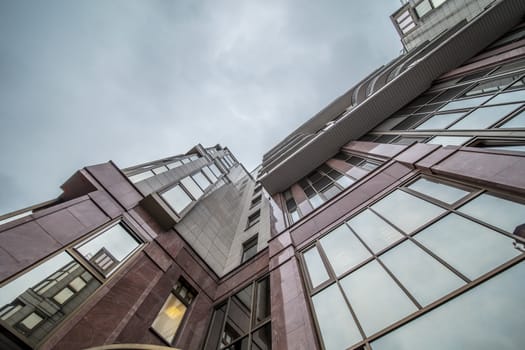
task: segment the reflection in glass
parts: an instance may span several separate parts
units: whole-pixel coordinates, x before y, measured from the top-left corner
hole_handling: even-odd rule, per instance
[[[330,350],[336,350],[345,349],[363,339],[362,338],[340,291],[337,285],[335,283],[312,297],[314,308],[325,349]]]
[[[454,146],[458,146],[462,145],[467,142],[470,138],[471,137],[455,136],[437,136],[426,142],[429,144],[437,144],[445,146],[450,145]]]
[[[482,104],[485,101],[492,96],[483,96],[479,97],[467,99],[453,101],[447,104],[438,110],[442,111],[467,108],[475,107]]]
[[[437,129],[444,129],[453,122],[460,118],[465,113],[452,113],[448,114],[441,114],[435,115],[428,119],[424,122],[415,128],[416,130]]]
[[[372,208],[392,223],[406,232],[409,233],[445,212],[445,210],[439,207],[400,190],[396,190],[372,206]]]
[[[347,222],[350,226],[367,245],[376,253],[404,237],[402,234],[371,211],[367,209]]]
[[[380,330],[413,312],[417,311],[416,307],[394,281],[379,264],[378,262],[374,260],[341,280],[340,283],[366,335],[370,335]]]
[[[504,263],[510,259],[518,255],[520,252],[513,248],[511,239],[497,232],[455,214],[450,214],[416,235],[415,238],[425,246],[469,278],[474,279]]]
[[[152,327],[156,332],[160,336],[164,339],[171,344],[178,328],[183,318],[187,308],[181,301],[172,294],[170,294],[154,321]]]
[[[225,345],[223,344],[221,335],[222,331],[222,327],[226,312],[226,303],[216,309],[213,314],[212,322],[210,326],[208,338],[204,349],[209,350],[216,350],[220,340],[221,340],[221,345]]]
[[[68,253],[62,252],[18,277],[0,288],[0,319],[3,324],[8,325],[18,332],[24,334],[30,345],[35,346],[48,335],[50,331],[60,324],[65,317],[70,314],[89,296],[100,286],[99,282],[73,259]]]
[[[251,349],[254,350],[267,350],[271,349],[271,325],[268,323],[256,331],[252,334],[252,345]]]
[[[360,263],[371,256],[369,252],[350,230],[347,226],[343,224],[325,236],[320,240],[321,244],[336,275],[339,275]]]
[[[480,108],[471,113],[455,124],[450,127],[449,130],[470,129],[484,129],[489,127],[494,124],[501,119],[514,110],[519,106],[511,103],[511,105],[503,105],[486,107]]]
[[[509,350],[522,349],[525,342],[525,321],[520,303],[523,298],[525,275],[525,264],[521,263],[501,273],[481,285],[446,303],[438,308],[391,332],[375,341],[371,344],[373,350],[410,349],[440,350],[445,349],[469,349],[484,350],[505,349]]]
[[[262,321],[267,319],[271,314],[270,291],[270,285],[268,277],[256,283],[257,289],[256,312],[256,317],[255,322],[258,323]]]
[[[517,227],[525,223],[525,205],[488,194],[484,193],[463,206],[459,210],[462,212],[513,234]]]
[[[436,180],[431,180],[424,178],[420,178],[408,186],[409,188],[426,195],[437,199],[448,204],[452,204],[456,202],[464,197],[469,194],[469,192],[447,184],[444,184]]]
[[[225,348],[223,349],[226,350],[248,350],[249,348],[249,344],[248,337],[246,337]]]
[[[454,290],[462,286],[465,282],[435,259],[414,244],[410,241],[405,241],[396,247],[383,254],[380,258],[387,267],[408,290],[416,299],[421,305],[425,306]]]
[[[248,332],[250,325],[251,306],[252,288],[253,288],[251,283],[250,285],[239,292],[231,298],[223,336],[223,341],[226,344],[228,338],[232,341]]]
[[[499,128],[525,128],[525,111],[522,111],[522,112],[518,114],[511,119],[499,126]]]
[[[303,253],[303,255],[313,288],[317,287],[319,285],[328,279],[329,277],[318,251],[316,247],[314,247]]]
[[[513,102],[521,101],[525,100],[525,90],[517,90],[511,92],[501,93],[495,97],[490,101],[489,100],[489,104],[495,104]]]
[[[181,213],[189,204],[191,204],[192,200],[184,190],[178,185],[176,186],[163,193],[162,192],[162,196],[166,201],[177,213]]]
[[[89,261],[100,272],[106,276],[110,274],[136,249],[141,245],[122,225],[118,224],[111,227],[102,233],[96,236],[90,240],[75,247],[76,250]]]

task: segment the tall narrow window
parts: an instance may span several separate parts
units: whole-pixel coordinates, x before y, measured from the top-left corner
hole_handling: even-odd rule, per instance
[[[300,216],[301,216],[299,210],[295,201],[292,194],[291,190],[287,190],[284,192],[284,196],[286,208],[289,215],[290,224],[291,223],[293,223],[299,220]]]
[[[260,210],[257,210],[257,211],[253,213],[248,217],[246,229],[250,228],[252,226],[258,222],[259,222],[260,216]]]
[[[171,345],[178,329],[183,320],[183,318],[195,297],[196,291],[183,280],[179,280],[166,300],[154,321],[151,327],[164,341]]]
[[[256,255],[257,251],[257,245],[258,237],[256,234],[255,236],[251,238],[243,244],[243,252],[241,261],[242,263],[246,261],[255,255]]]

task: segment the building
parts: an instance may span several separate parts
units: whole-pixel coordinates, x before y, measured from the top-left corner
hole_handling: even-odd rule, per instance
[[[261,166],[249,173],[227,148],[196,146],[183,154],[123,169],[111,162],[82,168],[62,186],[63,194],[57,199],[0,217],[0,328],[0,348],[95,349],[163,346],[191,349],[522,349],[525,317],[519,301],[525,290],[525,3],[516,0],[468,2],[458,11],[460,1],[423,0],[405,3],[392,17],[407,51],[360,82],[306,122],[264,155]],[[440,30],[430,29],[437,20]],[[462,19],[449,18],[460,12]]]

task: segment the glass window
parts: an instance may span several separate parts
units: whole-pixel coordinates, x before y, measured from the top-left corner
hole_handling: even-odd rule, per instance
[[[222,328],[226,313],[227,304],[225,303],[215,309],[210,327],[208,334],[208,338],[206,344],[204,348],[207,350],[216,350],[220,340],[222,346],[223,344],[221,340]]]
[[[525,111],[522,111],[511,119],[502,124],[499,128],[525,128]]]
[[[160,311],[154,321],[152,327],[156,332],[160,336],[164,339],[171,344],[178,328],[179,327],[186,312],[187,308],[181,301],[172,294],[170,294],[168,298],[163,305]]]
[[[360,333],[339,289],[337,285],[335,283],[312,297],[314,308],[325,349],[330,350],[336,350],[345,349],[362,340]]]
[[[256,305],[256,318],[255,320],[257,324],[265,320],[270,316],[271,312],[270,287],[269,278],[264,278],[264,279],[256,283],[256,290],[257,294]]]
[[[258,222],[259,222],[260,216],[260,211],[258,208],[258,210],[249,216],[247,222],[247,228],[251,227],[252,226]]]
[[[343,224],[319,240],[336,275],[339,275],[362,262],[371,256],[370,252],[367,250],[345,224]]]
[[[519,303],[523,297],[523,281],[525,281],[525,264],[521,263],[501,273],[477,287],[455,298],[426,314],[389,333],[375,341],[371,344],[373,350],[410,349],[440,350],[445,349],[473,349],[482,350],[505,349],[522,349],[525,342],[525,321]]]
[[[322,260],[316,247],[310,249],[303,253],[303,255],[313,288],[317,287],[322,283],[329,279],[329,277]]]
[[[402,234],[371,211],[368,208],[347,222],[350,226],[365,243],[376,253],[404,237]]]
[[[236,294],[231,298],[224,331],[228,339],[234,340],[249,332],[251,316],[251,302],[253,285],[251,284]]]
[[[438,136],[433,138],[426,143],[431,144],[439,144],[445,146],[449,145],[456,146],[462,145],[468,141],[472,137],[451,136]]]
[[[525,205],[488,194],[484,193],[460,208],[459,210],[464,213],[511,233],[517,231],[519,226],[523,225],[525,222]]]
[[[435,205],[404,192],[400,190],[397,190],[373,205],[372,208],[388,220],[407,233],[413,232],[412,231],[445,212],[445,210]]]
[[[75,292],[79,292],[81,290],[86,286],[86,282],[80,277],[77,277],[71,281],[69,285]]]
[[[106,276],[112,273],[121,263],[125,261],[131,253],[141,245],[122,225],[118,224],[108,229],[107,230],[86,242],[76,246],[75,249],[87,260],[91,262],[94,267]],[[97,263],[97,259],[101,254],[102,251],[104,254],[115,262],[109,270],[103,266],[108,262],[103,260]]]
[[[178,167],[184,164],[179,160],[172,162],[168,164],[167,163],[167,168],[169,169],[173,169]]]
[[[206,178],[202,172],[198,172],[194,174],[193,173],[192,177],[202,190],[204,191],[211,185],[210,181]]]
[[[484,102],[489,98],[492,96],[480,96],[482,97],[471,98],[467,99],[457,100],[450,102],[438,110],[442,111],[446,111],[456,109],[462,109],[475,107],[482,104]]]
[[[251,349],[254,350],[270,350],[271,348],[271,324],[267,324],[260,328],[252,334],[252,345]]]
[[[202,170],[211,182],[214,183],[217,181],[217,178],[211,170],[207,167],[203,167]]]
[[[504,92],[499,94],[490,101],[489,104],[496,104],[514,102],[520,101],[524,101],[525,99],[525,90],[517,90],[509,92]]]
[[[370,335],[380,330],[413,312],[417,311],[416,307],[394,281],[379,264],[377,261],[372,261],[356,271],[339,281],[366,335]]]
[[[420,178],[407,187],[409,188],[426,195],[437,199],[448,204],[452,204],[467,196],[470,192],[445,184],[433,179]]]
[[[157,175],[165,172],[168,170],[165,166],[160,166],[162,167],[159,167],[152,169],[153,173]]]
[[[509,105],[503,105],[480,108],[471,113],[461,120],[455,124],[448,128],[452,130],[465,129],[484,129],[489,127],[494,124],[498,121],[517,108],[520,105],[513,104]]]
[[[421,305],[425,306],[465,284],[465,282],[439,262],[410,241],[406,241],[385,253],[380,258],[387,267],[408,290],[416,299]]]
[[[257,254],[257,240],[258,236],[256,234],[255,237],[250,238],[247,242],[243,243],[243,249],[242,258],[241,262],[244,262]]]
[[[0,288],[0,298],[1,322],[24,334],[30,345],[35,346],[66,317],[73,311],[73,307],[62,308],[63,303],[70,300],[70,305],[79,305],[88,297],[90,293],[74,293],[66,286],[81,275],[85,277],[85,282],[91,291],[96,289],[101,284],[92,275],[79,265],[75,270],[71,270],[73,259],[68,253],[62,252],[20,275]],[[44,320],[42,315],[37,314],[30,316],[32,311],[42,307],[41,300],[48,300],[56,306],[46,309],[46,314],[53,321]],[[45,324],[46,332],[27,332],[40,324],[41,320]],[[51,277],[58,277],[66,274],[59,282]],[[35,294],[37,288],[39,297],[27,297]],[[56,295],[55,302],[51,301]],[[19,321],[27,317],[24,322]]]
[[[190,176],[188,176],[180,180],[180,182],[189,192],[195,199],[199,199],[203,194],[203,192],[201,189]]]
[[[417,5],[416,4],[415,10],[419,17],[421,17],[423,16],[432,10],[429,0],[423,0],[422,2]]]
[[[521,253],[513,247],[511,239],[497,232],[455,214],[450,214],[427,228],[415,236],[416,240],[422,244],[470,279],[474,279],[511,259]]]
[[[130,176],[129,175],[129,179],[132,183],[136,183],[140,181],[144,180],[153,176],[154,175],[151,171],[148,171],[141,173]]]
[[[213,173],[218,179],[222,174],[218,167],[214,164],[211,164],[208,166]]]
[[[167,191],[161,194],[166,201],[176,212],[180,214],[186,207],[192,203],[192,200],[186,192],[185,192],[178,184]]]
[[[448,114],[441,114],[435,115],[431,117],[421,124],[415,128],[416,130],[437,129],[445,129],[449,125],[464,115],[464,113],[452,113]]]

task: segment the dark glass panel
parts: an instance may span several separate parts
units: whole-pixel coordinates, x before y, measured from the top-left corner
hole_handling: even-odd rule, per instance
[[[268,277],[256,283],[257,293],[255,320],[256,324],[266,319],[270,316],[271,312],[270,289],[270,281]]]
[[[271,325],[272,324],[268,323],[253,333],[252,334],[252,345],[251,350],[271,350],[271,343],[272,339],[271,334]]]

